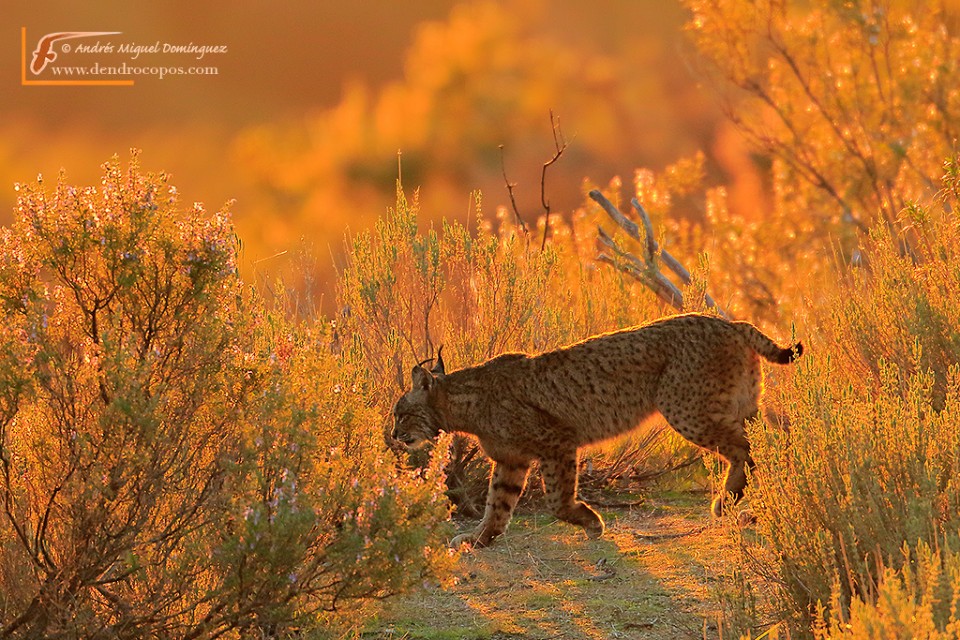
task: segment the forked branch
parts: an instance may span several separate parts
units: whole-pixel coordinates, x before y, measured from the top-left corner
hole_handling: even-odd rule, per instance
[[[602,228],[598,227],[599,238],[602,243],[613,251],[613,255],[601,252],[598,256],[598,260],[608,263],[639,281],[656,294],[662,301],[678,310],[683,311],[683,296],[681,291],[668,279],[662,273],[650,269],[647,265],[632,254],[622,249]]]
[[[551,210],[549,202],[546,198],[545,184],[547,171],[549,167],[559,160],[569,144],[564,137],[558,120],[551,109],[550,114],[550,118],[555,147],[555,153],[548,161],[543,164],[541,176],[541,202],[546,214],[545,219],[544,230],[541,245],[541,251],[544,249],[549,229]]]
[[[601,252],[598,256],[599,260],[612,265],[639,281],[649,288],[662,300],[679,311],[684,311],[683,295],[678,286],[663,274],[658,265],[658,257],[669,270],[676,274],[683,284],[689,285],[693,282],[690,272],[674,257],[666,250],[660,247],[654,237],[652,223],[648,214],[636,198],[632,199],[631,203],[639,216],[645,232],[641,237],[639,226],[623,214],[598,190],[592,190],[589,194],[620,227],[643,247],[643,261],[620,247],[612,237],[598,226],[598,232],[601,243],[612,250],[614,255]],[[705,305],[714,309],[723,317],[728,318],[728,313],[720,307],[709,294],[705,294]]]

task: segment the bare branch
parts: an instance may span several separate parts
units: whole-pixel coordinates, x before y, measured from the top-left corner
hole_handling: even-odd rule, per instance
[[[509,181],[505,170],[504,151],[504,145],[499,145],[502,173],[515,217],[517,223],[526,235],[528,232],[528,228],[525,222],[519,212],[514,193],[514,188],[518,185]]]
[[[667,267],[679,277],[684,284],[689,285],[692,283],[692,277],[687,269],[665,249],[661,248],[655,238],[651,221],[649,215],[636,198],[632,198],[631,203],[641,218],[646,234],[647,242],[646,241],[647,251],[651,261],[658,255]]]
[[[680,278],[685,285],[692,285],[692,278],[688,270],[674,257],[665,249],[660,247],[654,238],[650,219],[648,214],[637,198],[631,198],[631,204],[640,216],[647,234],[648,245],[651,256],[656,255],[659,251],[660,258],[667,267]],[[727,313],[720,307],[708,293],[704,292],[705,305],[716,309],[724,317],[728,317]]]
[[[639,226],[631,220],[627,218],[598,190],[591,190],[588,195],[602,207],[611,218],[631,237],[639,242],[644,243],[639,233]]]
[[[541,203],[546,213],[544,230],[541,245],[541,251],[545,248],[546,241],[549,230],[549,225],[551,212],[550,203],[546,200],[545,189],[545,181],[548,168],[556,162],[562,155],[568,146],[568,142],[564,138],[558,120],[551,109],[550,118],[555,146],[555,152],[551,159],[543,164],[541,176]]]
[[[615,257],[601,252],[598,256],[598,260],[610,264],[639,281],[652,291],[664,302],[679,311],[683,311],[684,306],[682,292],[660,272],[642,263],[633,255],[621,249],[611,237],[598,226],[598,232],[602,243],[613,250]]]

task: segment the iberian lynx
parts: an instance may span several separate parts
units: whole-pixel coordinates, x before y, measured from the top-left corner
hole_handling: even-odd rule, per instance
[[[466,542],[484,547],[504,531],[525,485],[531,462],[539,460],[548,505],[557,518],[583,527],[589,537],[601,537],[605,523],[592,508],[577,499],[579,448],[625,433],[658,411],[686,440],[716,453],[727,462],[724,490],[736,501],[742,497],[746,482],[746,467],[753,467],[744,421],[756,415],[763,382],[759,358],[786,365],[802,354],[802,344],[783,349],[752,325],[700,314],[686,314],[658,320],[647,325],[592,337],[572,345],[537,355],[507,353],[479,365],[446,374],[441,357],[431,372],[419,365],[412,369],[412,388],[395,403],[393,437],[411,448],[446,431],[473,434],[493,463],[485,514],[476,531],[456,537],[454,545]],[[722,513],[724,494],[713,499],[713,513]]]

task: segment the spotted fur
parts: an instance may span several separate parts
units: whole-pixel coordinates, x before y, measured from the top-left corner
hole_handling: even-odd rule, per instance
[[[468,542],[484,547],[505,530],[525,485],[531,462],[539,460],[548,506],[558,518],[583,527],[590,538],[603,535],[604,521],[592,508],[577,499],[578,453],[581,447],[627,433],[657,411],[688,441],[716,453],[727,462],[724,492],[739,501],[746,484],[746,468],[753,466],[744,422],[757,414],[762,385],[760,358],[786,365],[801,355],[802,344],[783,349],[748,322],[735,322],[700,314],[686,314],[663,319],[639,327],[592,337],[576,344],[537,355],[507,353],[482,364],[445,374],[442,358],[431,372],[418,365],[412,370],[412,388],[396,402],[394,438],[413,447],[446,431],[474,434],[493,464],[484,518],[474,532],[458,536],[454,543]],[[724,507],[722,494],[713,501],[713,512],[719,515]]]

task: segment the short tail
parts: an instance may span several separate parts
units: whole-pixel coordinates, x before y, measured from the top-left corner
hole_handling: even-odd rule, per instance
[[[783,365],[790,364],[803,354],[803,345],[799,341],[791,347],[784,348],[780,346],[751,324],[747,322],[734,322],[733,325],[745,338],[749,347],[762,357],[770,362]]]

